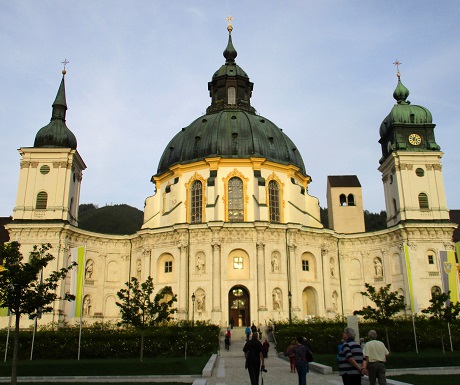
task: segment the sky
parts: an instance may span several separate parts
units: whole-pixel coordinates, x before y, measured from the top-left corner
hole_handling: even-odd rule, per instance
[[[62,62],[66,59],[67,126],[78,138],[77,150],[88,167],[83,174],[80,203],[92,203],[100,206],[124,203],[143,210],[145,199],[155,192],[150,180],[167,145],[174,135],[204,113],[210,102],[207,84],[225,60],[222,54],[228,42],[227,17],[233,16],[232,41],[238,53],[236,61],[255,83],[251,103],[259,114],[275,123],[293,140],[302,155],[307,174],[312,178],[308,193],[318,198],[321,207],[326,207],[327,175],[357,175],[362,185],[364,209],[374,213],[385,209],[383,186],[378,168],[382,150],[378,142],[380,125],[395,103],[392,95],[397,83],[395,61],[400,60],[401,81],[410,91],[409,101],[430,109],[435,125],[436,140],[444,154],[442,161],[448,208],[460,209],[459,147],[460,81],[460,10],[458,0],[433,1],[423,0],[386,1],[358,0],[286,1],[232,0],[74,0],[19,0],[0,2],[0,216],[13,215],[19,174],[19,147],[32,147],[38,130],[49,123],[54,100],[61,80]]]

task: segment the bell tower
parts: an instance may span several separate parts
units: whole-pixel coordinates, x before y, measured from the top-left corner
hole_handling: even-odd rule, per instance
[[[400,62],[396,61],[398,82],[393,95],[396,103],[389,114],[383,121],[380,128],[380,141],[382,153],[379,170],[382,174],[387,215],[387,226],[390,227],[402,222],[420,222],[425,221],[450,222],[445,194],[441,162],[443,154],[435,140],[434,127],[430,111],[424,107],[410,104],[408,100],[409,90],[402,84],[399,69]]]
[[[21,155],[19,182],[16,203],[13,216],[13,221],[63,221],[78,226],[78,211],[82,173],[86,166],[76,149],[78,144],[75,135],[67,128],[65,119],[67,107],[65,89],[65,77],[66,71],[64,67],[62,80],[52,107],[52,115],[50,123],[39,130],[36,135],[33,147],[23,147],[18,150]],[[65,61],[64,66],[69,62]]]

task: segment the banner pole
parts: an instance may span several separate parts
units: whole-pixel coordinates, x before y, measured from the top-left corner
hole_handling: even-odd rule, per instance
[[[85,243],[84,249],[84,253],[82,270],[81,279],[81,294],[80,315],[80,325],[79,332],[78,353],[78,358],[76,359],[80,360],[81,347],[82,329],[82,317],[83,313],[84,295],[84,285],[85,275],[86,255],[86,245]]]
[[[6,344],[5,351],[4,362],[8,361],[7,360],[8,349],[9,343],[10,330],[11,328],[12,314],[10,310],[8,308],[9,318],[7,334]]]

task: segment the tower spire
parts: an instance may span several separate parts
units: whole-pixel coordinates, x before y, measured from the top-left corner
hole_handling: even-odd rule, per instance
[[[233,28],[231,21],[234,19],[230,16],[226,19],[228,20],[228,24],[227,29],[229,33],[229,38],[227,46],[223,54],[226,60],[226,64],[233,64],[235,63],[235,59],[237,56],[237,52],[234,47],[232,43],[231,32],[232,34]]]

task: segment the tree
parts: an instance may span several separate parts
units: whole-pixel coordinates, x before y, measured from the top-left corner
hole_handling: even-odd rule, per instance
[[[145,330],[149,327],[154,327],[164,321],[169,321],[177,309],[172,308],[173,303],[177,301],[177,296],[172,294],[172,288],[168,286],[159,291],[154,297],[152,302],[152,297],[154,289],[153,279],[149,276],[145,282],[141,284],[136,277],[132,277],[130,282],[126,282],[127,289],[121,289],[117,294],[120,301],[115,304],[120,307],[122,324],[131,325],[141,331],[140,352],[140,361],[143,362],[144,338]]]
[[[354,311],[354,315],[361,315],[365,319],[373,320],[384,326],[388,350],[391,351],[390,346],[388,332],[388,327],[392,325],[393,322],[392,317],[397,313],[405,309],[405,301],[404,296],[398,294],[398,291],[390,292],[391,283],[383,287],[382,287],[377,291],[375,287],[367,283],[365,283],[366,292],[361,292],[362,295],[368,298],[376,304],[376,309],[369,306],[364,307],[362,310]]]
[[[24,264],[18,241],[0,245],[0,260],[3,260],[3,269],[0,273],[0,306],[8,308],[15,317],[11,384],[17,385],[17,373],[20,319],[21,315],[26,314],[32,319],[53,310],[53,304],[55,300],[73,300],[74,296],[67,293],[62,297],[58,296],[56,292],[59,282],[65,279],[68,272],[75,264],[51,273],[47,278],[43,280],[43,270],[54,257],[47,251],[51,248],[51,244],[44,244],[39,248],[35,245],[29,256],[29,261]]]
[[[448,324],[454,322],[458,319],[460,312],[460,302],[456,302],[454,306],[450,300],[450,291],[447,293],[433,293],[432,297],[430,300],[431,305],[427,308],[421,311],[425,314],[430,314],[430,319],[436,323],[439,327],[443,354],[445,354],[445,350],[443,336],[443,325]]]

